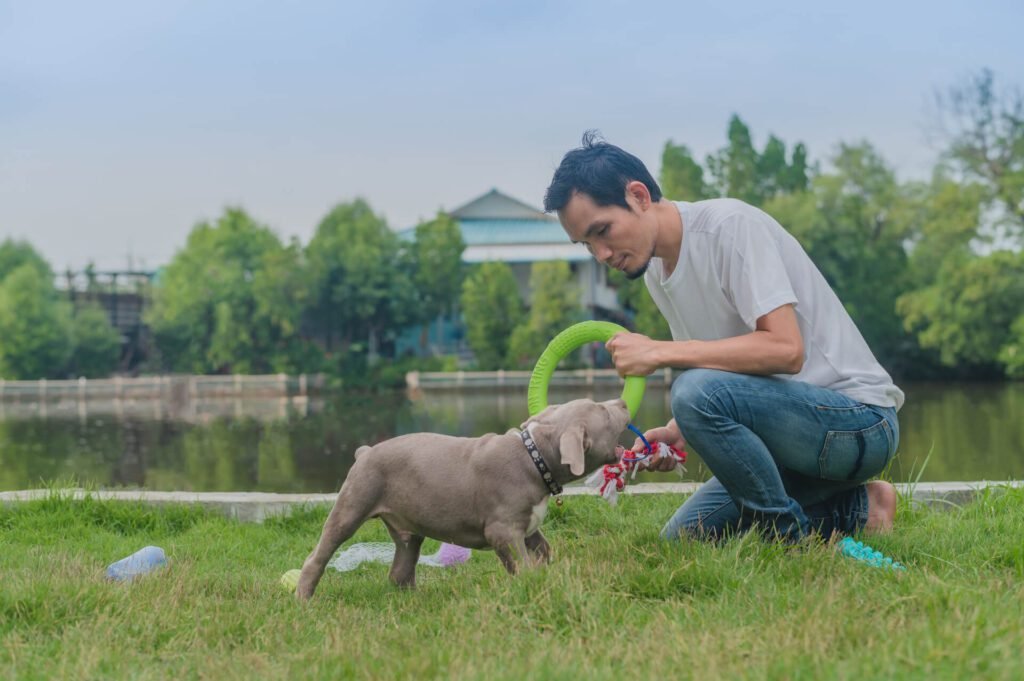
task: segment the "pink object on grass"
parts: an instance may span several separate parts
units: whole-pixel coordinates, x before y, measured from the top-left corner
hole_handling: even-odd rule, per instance
[[[471,557],[471,550],[463,547],[448,543],[443,542],[436,556],[439,562],[446,567],[466,562]]]

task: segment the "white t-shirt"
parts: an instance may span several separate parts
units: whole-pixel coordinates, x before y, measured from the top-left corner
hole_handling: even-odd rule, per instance
[[[905,396],[880,365],[839,299],[796,239],[765,212],[736,199],[716,199],[694,202],[676,202],[683,224],[683,236],[677,266],[666,280],[662,259],[653,257],[645,276],[646,285],[659,309],[668,321],[674,340],[716,340],[754,332],[758,318],[783,305],[793,302],[805,349],[803,369],[796,375],[780,374],[779,378],[798,380],[838,391],[861,403],[900,409]]]

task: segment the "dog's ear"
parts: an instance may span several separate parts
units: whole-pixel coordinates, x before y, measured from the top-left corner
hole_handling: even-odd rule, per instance
[[[561,463],[570,467],[570,472],[575,476],[581,476],[584,472],[585,459],[584,455],[586,432],[583,423],[576,423],[563,432],[559,440],[559,448],[561,459]]]

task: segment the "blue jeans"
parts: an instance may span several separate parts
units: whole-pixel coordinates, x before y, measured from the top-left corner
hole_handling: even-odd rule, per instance
[[[814,531],[828,538],[834,533],[853,533],[867,522],[868,502],[864,481],[879,474],[892,458],[898,445],[899,430],[895,409],[862,404],[835,391],[797,381],[704,369],[686,370],[672,385],[671,411],[690,448],[700,455],[714,476],[677,510],[663,529],[662,537],[676,540],[682,533],[701,538],[717,538],[729,533],[743,532],[755,526],[768,535],[794,542]]]

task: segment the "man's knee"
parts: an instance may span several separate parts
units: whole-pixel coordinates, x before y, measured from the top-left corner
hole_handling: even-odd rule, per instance
[[[673,415],[681,429],[695,419],[700,419],[705,417],[713,395],[737,375],[733,373],[711,369],[698,369],[685,370],[673,383],[671,394],[671,406]]]

